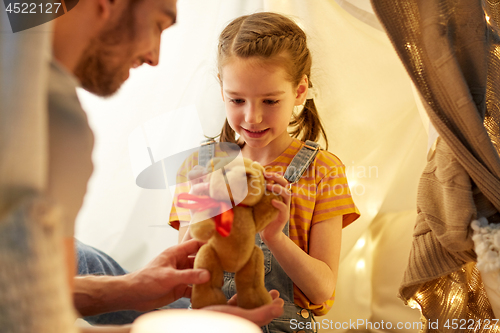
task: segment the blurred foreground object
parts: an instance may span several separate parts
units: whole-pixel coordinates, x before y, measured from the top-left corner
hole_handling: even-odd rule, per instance
[[[235,316],[223,313],[213,311],[197,310],[168,310],[158,311],[146,314],[138,318],[134,323],[131,333],[167,333],[171,332],[196,333],[202,332],[207,333],[260,333],[261,331],[259,327],[253,323],[245,319]]]

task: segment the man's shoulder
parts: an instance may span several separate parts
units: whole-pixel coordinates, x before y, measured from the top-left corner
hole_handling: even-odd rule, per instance
[[[69,93],[74,91],[76,95],[76,88],[79,84],[77,78],[72,74],[65,69],[63,65],[59,63],[56,59],[51,59],[49,67],[49,92],[51,89],[60,92],[64,92]]]
[[[77,79],[60,64],[54,59],[50,62],[48,85],[48,101],[49,113],[53,114],[57,113],[72,117],[81,119],[83,121],[87,122],[87,117],[80,103],[76,90],[78,83]]]

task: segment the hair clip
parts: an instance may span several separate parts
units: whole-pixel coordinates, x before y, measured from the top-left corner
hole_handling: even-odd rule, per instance
[[[306,100],[313,99],[317,98],[318,96],[318,89],[317,91],[316,87],[309,87],[308,90],[306,98]]]

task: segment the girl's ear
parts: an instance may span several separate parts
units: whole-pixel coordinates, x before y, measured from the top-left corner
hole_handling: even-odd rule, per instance
[[[296,106],[301,105],[304,103],[307,96],[308,86],[308,79],[307,74],[306,76],[305,73],[296,89],[296,97],[295,104]]]
[[[219,81],[221,89],[221,92],[222,100],[225,101],[224,99],[223,88],[222,81],[220,75],[221,74],[217,74],[217,77]]]

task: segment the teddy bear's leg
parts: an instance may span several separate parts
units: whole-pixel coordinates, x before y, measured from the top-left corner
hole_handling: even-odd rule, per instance
[[[264,258],[262,250],[259,247],[255,246],[253,252],[249,260],[242,269],[235,274],[235,278],[237,293],[237,298],[238,306],[247,309],[252,309],[272,302],[272,299],[265,287],[264,282]]]
[[[206,244],[201,247],[196,256],[194,264],[194,268],[200,268],[207,269],[210,273],[210,279],[207,283],[193,285],[191,298],[192,308],[197,309],[211,305],[226,304],[227,302],[225,296],[221,290],[223,284],[224,278],[222,266],[216,253],[212,247],[208,244]]]

